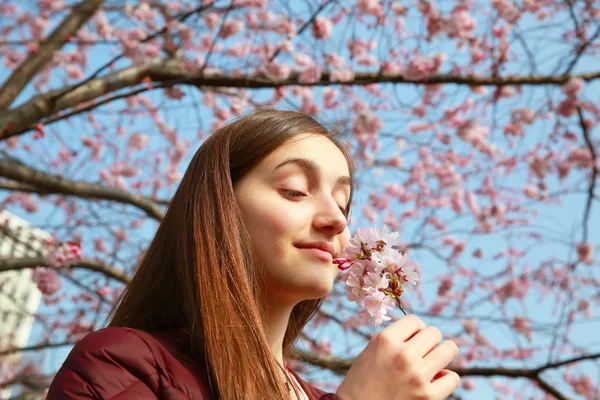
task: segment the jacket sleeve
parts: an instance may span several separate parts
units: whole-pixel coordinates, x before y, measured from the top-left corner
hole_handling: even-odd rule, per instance
[[[310,388],[314,397],[319,400],[343,400],[341,397],[334,393],[327,393],[309,384],[306,385]]]
[[[132,330],[127,328],[106,328],[87,335],[75,346],[54,378],[47,395],[47,400],[107,399],[114,400],[125,400],[158,399],[159,381],[159,375],[155,358],[150,348],[143,339]]]

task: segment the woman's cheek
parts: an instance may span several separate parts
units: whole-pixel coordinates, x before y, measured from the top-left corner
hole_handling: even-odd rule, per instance
[[[351,238],[351,236],[349,228],[346,225],[346,227],[340,236],[341,248],[340,250],[343,251],[349,244],[349,242]]]

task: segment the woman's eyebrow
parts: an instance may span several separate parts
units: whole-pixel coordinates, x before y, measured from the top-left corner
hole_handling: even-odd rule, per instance
[[[274,171],[288,164],[295,164],[305,170],[317,175],[322,175],[322,170],[321,166],[314,161],[310,159],[304,158],[292,158],[284,161],[275,167]],[[338,177],[336,181],[336,185],[352,186],[352,181],[350,176],[343,175]]]

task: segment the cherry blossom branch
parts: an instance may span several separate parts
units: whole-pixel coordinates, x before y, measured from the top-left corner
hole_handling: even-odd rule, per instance
[[[56,343],[43,343],[25,347],[17,348],[12,348],[4,349],[0,351],[0,357],[10,355],[17,353],[36,351],[48,349],[68,346],[75,345],[78,341],[66,341],[68,342]]]
[[[569,64],[565,71],[565,74],[570,74],[583,54],[586,49],[600,36],[600,25],[595,32],[589,39],[582,43],[579,43],[574,57]],[[578,36],[582,39],[580,30],[577,27]],[[572,8],[572,2],[569,3],[570,8]],[[575,17],[572,18],[576,21]]]
[[[578,106],[577,111],[584,138],[588,148],[592,157],[592,174],[590,181],[587,200],[583,218],[584,229],[583,234],[583,243],[587,242],[588,236],[589,217],[594,196],[596,180],[598,174],[597,155],[594,147],[591,141],[588,129],[581,109]]]
[[[46,194],[51,194],[51,192],[46,191],[39,189],[34,186],[8,180],[0,181],[0,190],[16,191],[21,192],[27,193]]]
[[[600,353],[576,357],[558,362],[553,363],[549,363],[540,367],[531,369],[507,368],[498,367],[492,368],[480,368],[476,367],[468,368],[450,368],[462,377],[469,376],[478,376],[485,377],[498,376],[514,378],[527,378],[537,383],[541,389],[551,394],[559,399],[567,399],[567,397],[543,380],[539,375],[544,371],[587,360],[591,360],[600,358]],[[294,357],[300,361],[303,361],[322,368],[327,369],[339,375],[345,375],[354,361],[324,354],[306,351],[296,348],[294,351]]]
[[[18,385],[22,385],[27,387],[36,391],[42,391],[46,389],[50,384],[50,380],[48,377],[35,375],[33,376],[29,374],[23,374],[15,377],[8,381],[0,383],[0,390],[11,386]]]
[[[56,194],[71,195],[83,198],[101,200],[108,200],[131,205],[143,210],[150,217],[160,221],[164,218],[164,211],[153,201],[145,196],[139,195],[117,188],[112,188],[80,181],[74,181],[65,179],[33,168],[17,162],[0,159],[0,176],[10,179],[29,186],[39,188],[39,193],[48,194]]]
[[[58,101],[63,96],[67,95],[70,91],[78,89],[78,88],[87,84],[98,77],[101,73],[112,66],[116,62],[124,57],[124,53],[122,53],[115,56],[106,63],[100,67],[93,73],[89,77],[75,85],[70,87],[64,91],[57,91],[51,101]],[[176,16],[174,19],[181,23],[185,22],[190,17],[195,14],[198,14],[204,11],[209,10],[221,11],[224,9],[215,7],[211,4],[206,5],[202,5],[194,9]],[[145,43],[154,39],[159,36],[169,33],[169,28],[166,26],[161,29],[149,35],[139,42],[141,43]],[[226,8],[226,10],[233,8],[240,8],[240,6],[231,6]]]
[[[72,268],[83,269],[95,272],[100,273],[107,277],[121,282],[127,284],[131,280],[131,276],[124,271],[98,260],[84,258],[69,266],[68,269]],[[18,258],[0,259],[0,273],[13,270],[19,270],[40,267],[46,267],[53,268],[44,257],[29,257],[27,258]]]
[[[222,19],[221,20],[218,32],[214,35],[209,47],[208,51],[202,66],[199,71],[200,74],[202,74],[208,65],[211,57],[212,56],[217,39],[222,33],[230,11],[231,11],[232,7],[228,7]]]
[[[547,75],[516,75],[500,77],[448,74],[432,75],[418,80],[408,80],[399,73],[390,74],[376,73],[356,73],[353,79],[345,82],[331,81],[331,71],[325,71],[317,82],[301,82],[300,73],[292,73],[287,79],[273,80],[260,76],[231,76],[223,74],[210,74],[184,71],[185,60],[176,58],[166,60],[159,57],[146,64],[129,67],[75,86],[50,92],[36,96],[22,105],[0,116],[0,141],[21,134],[45,118],[64,110],[75,107],[88,107],[88,103],[117,90],[142,84],[146,78],[155,83],[162,83],[162,87],[168,87],[177,84],[189,84],[199,87],[240,88],[251,89],[274,88],[285,86],[296,86],[369,85],[375,83],[404,83],[418,85],[429,85],[449,83],[468,86],[545,85],[562,85],[575,77],[588,82],[600,78],[600,71],[586,73],[572,76],[566,75],[557,76]]]
[[[41,43],[37,51],[30,53],[29,57],[16,69],[0,88],[0,110],[7,109],[23,89],[31,80],[47,63],[51,58],[55,51],[59,50],[92,16],[101,6],[105,0],[83,0],[73,8],[71,14],[50,34],[48,38]]]
[[[296,37],[300,35],[313,23],[315,19],[328,5],[332,3],[332,0],[328,0],[319,6],[317,9],[298,31],[296,35]],[[282,49],[280,46],[273,54],[269,59],[269,63],[273,61],[281,51]]]

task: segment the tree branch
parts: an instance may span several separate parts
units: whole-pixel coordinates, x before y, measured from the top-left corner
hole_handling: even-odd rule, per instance
[[[595,32],[588,40],[578,44],[575,53],[574,57],[569,64],[565,71],[565,74],[571,74],[577,63],[586,50],[600,35],[600,26],[598,26]],[[577,28],[578,35],[581,40],[583,40],[582,34],[578,27]],[[572,10],[572,2],[570,2],[569,5]],[[576,21],[575,17],[572,18]]]
[[[40,193],[47,194],[56,194],[71,195],[83,198],[91,199],[116,201],[120,203],[132,205],[142,210],[151,218],[161,221],[164,217],[164,211],[154,202],[150,199],[144,196],[131,193],[122,189],[106,187],[101,185],[88,183],[81,181],[73,181],[40,171],[33,168],[17,162],[0,159],[0,176],[31,186],[38,188]]]
[[[328,5],[332,3],[332,0],[327,0],[327,1],[321,4],[317,9],[298,31],[296,35],[296,37],[300,35],[313,23],[316,18]],[[279,47],[273,54],[269,59],[269,63],[271,63],[278,55],[281,51],[281,47]]]
[[[587,242],[588,238],[588,233],[589,217],[594,196],[596,180],[598,174],[597,155],[593,144],[591,141],[588,129],[581,109],[578,106],[577,111],[584,138],[592,159],[592,174],[589,185],[587,202],[584,211],[583,222],[584,226],[583,235],[583,242]]]
[[[104,0],[82,0],[78,5],[74,7],[70,15],[50,34],[48,38],[41,43],[37,52],[32,52],[26,60],[17,68],[0,88],[0,110],[7,109],[30,81],[46,64],[51,58],[56,50],[59,50],[92,16],[100,7],[104,2]]]
[[[594,354],[576,357],[558,362],[553,363],[549,363],[540,367],[531,369],[515,369],[498,367],[494,368],[480,368],[476,367],[468,368],[449,368],[461,376],[480,376],[484,377],[499,376],[513,378],[525,378],[534,381],[543,390],[551,394],[561,400],[568,398],[551,386],[540,377],[541,373],[547,370],[556,368],[582,361],[596,359],[600,358],[600,353]],[[296,348],[294,358],[331,371],[339,375],[344,376],[351,366],[354,360],[346,359],[318,353],[306,351]]]
[[[72,268],[83,269],[103,274],[107,277],[111,278],[126,284],[130,283],[131,277],[124,271],[97,260],[91,259],[83,259],[66,268]],[[25,258],[20,258],[0,259],[0,273],[13,270],[17,270],[40,267],[46,267],[53,268],[44,257],[29,257]]]
[[[99,68],[89,77],[73,86],[69,87],[68,90],[54,92],[56,96],[52,97],[52,101],[57,101],[61,97],[78,88],[81,86],[85,85],[92,80],[97,78],[101,73],[112,66],[116,62],[126,56],[122,53],[115,56],[110,60]],[[221,8],[215,7],[211,4],[202,5],[194,9],[178,15],[174,19],[181,23],[185,22],[192,15],[201,13],[206,10],[218,12],[224,10]],[[169,29],[166,25],[165,27],[141,40],[140,43],[145,43],[154,39],[159,36],[161,36],[169,33]],[[237,6],[231,5],[226,10],[233,8],[241,8],[244,6]],[[158,4],[153,5],[158,7]]]
[[[539,388],[548,393],[552,395],[558,400],[568,400],[568,397],[564,395],[551,385],[539,376],[536,376],[533,380],[538,386]]]
[[[40,344],[19,348],[11,348],[0,351],[0,357],[10,355],[16,353],[35,351],[53,348],[75,345],[78,341],[67,341],[69,342],[55,343],[50,343]]]
[[[319,81],[313,83],[299,82],[300,73],[292,73],[287,79],[275,81],[262,76],[232,76],[221,74],[189,72],[184,69],[185,60],[156,58],[147,64],[129,67],[88,81],[87,83],[61,89],[36,96],[22,105],[0,116],[0,140],[22,134],[40,121],[62,111],[77,107],[89,107],[91,102],[102,101],[101,97],[118,90],[142,84],[145,78],[166,87],[178,84],[187,84],[199,87],[241,88],[250,89],[275,88],[285,86],[296,86],[367,85],[375,83],[403,83],[419,85],[452,84],[475,86],[536,85],[561,85],[575,77],[588,81],[600,78],[600,71],[571,76],[567,75],[556,76],[532,75],[493,77],[449,74],[433,75],[417,80],[408,80],[398,73],[391,74],[379,73],[357,73],[352,80],[345,82],[331,82],[331,72],[325,70]]]
[[[34,390],[39,391],[43,391],[49,386],[50,382],[49,377],[41,376],[23,375],[19,375],[8,381],[0,383],[0,389],[1,389],[16,385],[22,385]]]

